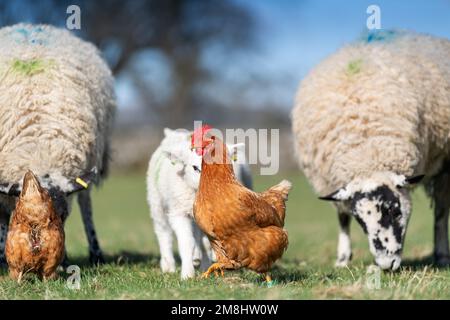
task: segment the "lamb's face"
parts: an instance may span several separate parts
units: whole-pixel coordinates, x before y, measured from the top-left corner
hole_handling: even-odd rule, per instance
[[[370,250],[373,255],[378,266],[384,269],[396,270],[400,267],[403,244],[406,231],[411,211],[411,203],[408,189],[404,188],[409,184],[419,182],[423,176],[408,178],[404,176],[387,172],[385,173],[378,173],[369,178],[363,179],[356,179],[344,187],[321,199],[336,201],[344,201],[347,206],[368,237]]]
[[[195,151],[191,151],[189,147],[187,149],[184,166],[184,180],[189,186],[195,190],[197,190],[199,185],[201,170],[201,164],[202,160],[201,156],[197,155]]]
[[[365,192],[355,192],[351,200],[351,210],[353,215],[363,229],[368,237],[370,250],[373,255],[378,266],[384,269],[390,269],[395,270],[399,268],[401,261],[401,256],[404,238],[411,211],[409,198],[405,190],[393,190],[384,184],[371,191]]]

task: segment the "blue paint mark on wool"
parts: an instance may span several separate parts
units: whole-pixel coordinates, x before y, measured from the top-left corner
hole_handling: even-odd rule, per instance
[[[362,37],[359,40],[368,43],[383,43],[390,42],[406,34],[406,32],[397,30],[385,30],[381,29],[379,30],[371,30],[367,32],[363,33]]]
[[[21,27],[14,30],[13,31],[12,37],[15,38],[15,42],[19,44],[23,44],[42,45],[48,45],[48,36],[45,31],[42,27],[31,27],[27,28]],[[19,37],[16,36],[19,35]]]

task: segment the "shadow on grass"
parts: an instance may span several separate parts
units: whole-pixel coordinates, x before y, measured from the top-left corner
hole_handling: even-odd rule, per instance
[[[412,259],[406,259],[402,262],[402,266],[411,268],[413,270],[418,270],[422,269],[426,266],[430,266],[437,269],[449,269],[450,266],[441,265],[435,264],[433,255],[432,254],[421,257]]]
[[[270,273],[273,279],[274,280],[280,284],[286,284],[294,282],[299,282],[307,278],[308,276],[302,271],[297,267],[296,268],[292,267],[287,268],[283,266],[274,266],[271,271]],[[289,264],[292,261],[288,261]]]
[[[136,252],[124,251],[111,255],[109,254],[104,255],[105,261],[104,265],[112,264],[121,265],[127,264],[131,265],[144,264],[150,267],[158,267],[160,257],[153,254],[147,254]],[[68,261],[69,265],[77,265],[81,267],[88,267],[93,266],[90,262],[88,256],[72,256],[68,255]]]

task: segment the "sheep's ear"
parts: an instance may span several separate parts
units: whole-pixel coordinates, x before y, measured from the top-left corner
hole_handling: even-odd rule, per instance
[[[98,173],[97,167],[93,167],[90,171],[78,177],[74,180],[70,182],[68,190],[66,190],[66,195],[70,195],[76,192],[78,192],[82,190],[88,189],[91,184],[96,182]]]
[[[0,194],[11,196],[19,196],[21,192],[21,188],[19,184],[17,183],[14,184],[10,183],[0,183]]]
[[[396,182],[396,187],[399,188],[403,188],[403,187],[419,183],[424,177],[426,175],[419,175],[415,176],[407,177],[401,176],[401,180]]]
[[[416,184],[420,182],[425,176],[425,175],[421,174],[423,175],[419,175],[410,177],[406,177],[405,180],[406,184]]]
[[[344,201],[350,199],[350,194],[346,188],[341,188],[325,196],[319,197],[320,200],[331,201]]]

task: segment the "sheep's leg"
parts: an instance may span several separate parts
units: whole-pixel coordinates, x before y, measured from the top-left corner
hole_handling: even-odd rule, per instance
[[[0,265],[2,266],[6,266],[7,264],[5,253],[5,249],[7,236],[10,217],[11,210],[10,209],[7,205],[1,204],[0,205]]]
[[[440,204],[436,202],[435,212],[434,235],[434,256],[436,264],[441,265],[450,265],[450,257],[448,237],[448,229],[449,211],[449,207],[445,205]]]
[[[5,253],[6,240],[7,236],[8,228],[8,224],[4,221],[0,221],[0,265],[2,266],[6,266],[7,264]]]
[[[352,257],[351,242],[350,235],[350,231],[351,215],[343,212],[338,212],[338,217],[340,229],[338,241],[337,254],[337,259],[335,265],[337,267],[345,267],[350,261]]]
[[[78,193],[78,201],[88,241],[89,245],[89,259],[91,264],[95,264],[104,263],[103,255],[98,242],[94,225],[92,215],[92,208],[90,194],[90,190],[83,190]]]
[[[175,272],[176,267],[175,260],[173,253],[173,235],[172,230],[166,217],[161,214],[156,214],[156,208],[152,208],[152,213],[155,233],[158,240],[160,251],[161,256],[160,265],[162,272]]]
[[[193,258],[195,243],[192,218],[186,215],[170,215],[169,218],[169,222],[177,237],[178,247],[179,253],[182,261],[181,276],[182,279],[186,279],[195,276],[195,271],[193,263]]]
[[[436,178],[435,178],[433,190],[434,191],[433,195],[435,206],[434,213],[435,217],[434,226],[434,258],[437,265],[445,266],[450,264],[450,257],[449,246],[448,229],[450,202],[450,166],[449,168]]]

